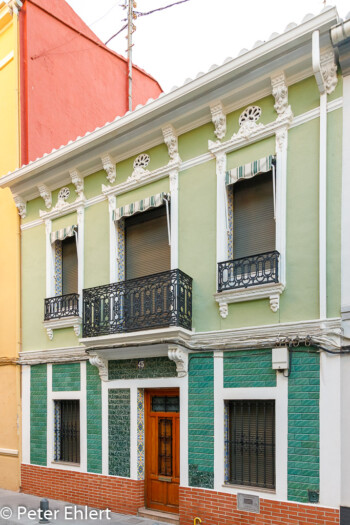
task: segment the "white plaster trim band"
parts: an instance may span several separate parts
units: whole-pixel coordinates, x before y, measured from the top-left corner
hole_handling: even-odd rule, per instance
[[[0,448],[0,456],[7,456],[18,457],[18,450],[10,449]]]
[[[51,349],[35,351],[28,351],[20,352],[19,357],[19,364],[24,365],[33,365],[45,363],[52,363],[73,362],[87,360],[90,358],[86,353],[84,347],[71,347],[69,348],[63,348]],[[25,366],[22,370],[28,370]]]
[[[226,318],[228,314],[228,304],[268,298],[270,302],[271,311],[276,312],[279,308],[279,298],[285,287],[280,283],[274,283],[272,284],[258,285],[247,288],[231,290],[215,293],[214,297],[219,306],[221,317]]]

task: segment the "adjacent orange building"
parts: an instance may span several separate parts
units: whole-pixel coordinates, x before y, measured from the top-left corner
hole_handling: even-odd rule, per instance
[[[0,1],[0,176],[86,133],[125,113],[128,109],[127,90],[127,60],[106,47],[64,0],[10,0]],[[20,259],[19,222],[16,207],[23,213],[21,200],[15,198],[16,206],[9,190],[0,189],[0,233],[3,247],[0,251],[0,422],[0,487],[18,491],[20,484],[20,368],[17,364],[20,348]],[[161,91],[159,84],[143,70],[134,65],[133,76],[133,106],[145,102],[150,98],[157,98]]]

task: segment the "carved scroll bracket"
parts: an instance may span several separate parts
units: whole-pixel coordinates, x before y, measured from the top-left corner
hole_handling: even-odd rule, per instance
[[[71,178],[73,185],[74,183],[76,193],[77,193],[80,198],[85,198],[84,195],[84,180],[81,174],[78,169],[73,169],[69,171]]]
[[[214,132],[217,137],[219,140],[223,139],[226,133],[226,116],[223,109],[221,102],[216,103],[212,105],[211,104],[210,109],[212,117],[212,121],[215,127],[215,131]]]
[[[116,164],[115,162],[109,153],[104,153],[101,157],[103,168],[106,172],[106,175],[108,180],[112,185],[115,181],[116,177]]]
[[[174,128],[170,124],[162,129],[165,144],[166,144],[168,149],[168,153],[170,158],[169,164],[182,162],[181,161],[178,150],[178,139]]]
[[[169,359],[175,362],[176,366],[177,375],[179,378],[187,376],[188,371],[188,354],[186,350],[182,347],[178,345],[168,345],[168,355]]]
[[[108,381],[108,361],[97,355],[90,355],[89,360],[90,364],[97,367],[99,372],[99,375],[102,381]]]

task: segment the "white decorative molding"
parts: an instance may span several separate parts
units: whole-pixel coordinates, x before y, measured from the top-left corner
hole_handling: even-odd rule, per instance
[[[331,94],[335,89],[337,85],[338,80],[337,73],[337,67],[334,58],[334,54],[332,50],[321,55],[321,60],[320,58],[321,66],[321,72],[327,95]]]
[[[284,126],[276,130],[276,151],[281,152],[286,148],[288,141],[288,130],[287,126]]]
[[[52,340],[54,335],[53,330],[58,329],[73,327],[75,333],[78,338],[80,335],[82,321],[82,317],[75,316],[73,317],[65,317],[58,319],[49,320],[42,323],[47,332],[49,339]]]
[[[274,107],[278,115],[277,120],[282,120],[286,121],[290,124],[293,118],[291,107],[288,103],[288,88],[286,84],[285,76],[283,72],[282,72],[277,75],[271,78],[272,94],[275,99]]]
[[[39,214],[41,218],[45,220],[49,219],[53,219],[77,210],[80,206],[84,206],[86,202],[85,197],[79,197],[72,203],[68,203],[62,199],[58,199],[56,206],[49,211],[39,210]]]
[[[102,381],[108,381],[108,361],[104,359],[98,355],[90,355],[89,360],[90,364],[97,367],[99,372],[99,375]]]
[[[253,135],[258,132],[264,129],[265,127],[262,123],[256,124],[261,115],[261,108],[257,106],[250,106],[241,113],[239,120],[240,130],[232,136],[232,140],[236,140],[241,138],[245,139],[249,139]]]
[[[109,153],[104,153],[101,157],[103,168],[106,172],[108,181],[112,184],[115,182],[116,176],[116,164],[112,157]]]
[[[164,127],[163,126],[162,130],[164,141],[167,146],[170,159],[169,164],[177,163],[181,162],[178,150],[178,139],[175,130],[172,125],[168,125]]]
[[[169,359],[175,362],[176,366],[177,375],[179,378],[187,376],[188,371],[188,352],[182,347],[178,345],[168,345],[168,355]]]
[[[172,170],[169,175],[169,181],[170,191],[171,193],[178,190],[178,170]]]
[[[218,103],[211,105],[210,108],[212,119],[212,121],[215,127],[215,131],[214,132],[217,137],[219,140],[223,139],[226,133],[226,116],[223,109],[221,102],[218,102]]]
[[[10,456],[17,457],[18,455],[18,450],[12,449],[0,448],[0,455]]]
[[[19,213],[20,216],[23,220],[26,216],[26,202],[23,198],[18,195],[13,195],[14,201]]]
[[[214,298],[218,303],[221,317],[225,318],[228,314],[228,304],[237,303],[268,298],[270,301],[270,307],[273,312],[277,312],[279,308],[279,298],[285,287],[280,283],[275,283],[271,284],[258,285],[243,289],[238,289],[215,293]]]
[[[85,351],[84,347],[76,346],[76,347],[48,349],[36,351],[25,351],[19,353],[19,364],[24,365],[32,365],[44,363],[51,363],[70,362],[83,361],[88,359],[88,356]]]
[[[132,175],[128,177],[127,182],[138,182],[141,180],[150,173],[150,171],[145,169],[148,165],[150,161],[150,158],[148,154],[140,154],[135,160],[133,164],[133,168],[134,168]]]
[[[78,197],[82,199],[85,198],[83,193],[84,189],[84,180],[81,174],[78,169],[74,168],[76,169],[69,170],[70,175],[73,185],[74,183],[76,193],[78,194]]]
[[[38,188],[40,195],[44,200],[46,208],[49,209],[51,208],[52,204],[52,196],[51,192],[48,187],[44,184],[42,184],[38,186]]]

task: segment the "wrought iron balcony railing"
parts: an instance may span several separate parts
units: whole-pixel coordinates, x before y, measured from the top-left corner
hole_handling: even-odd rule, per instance
[[[252,286],[279,282],[278,270],[279,256],[279,251],[272,251],[261,254],[218,263],[218,292],[235,289],[246,288]]]
[[[79,316],[79,294],[74,293],[65,295],[53,297],[45,299],[45,314],[44,321],[58,319],[64,317]]]
[[[139,278],[83,290],[83,337],[91,337],[174,326],[178,326],[190,330],[192,326],[192,279],[178,269],[168,271]]]

